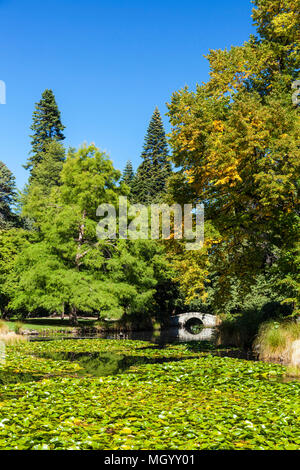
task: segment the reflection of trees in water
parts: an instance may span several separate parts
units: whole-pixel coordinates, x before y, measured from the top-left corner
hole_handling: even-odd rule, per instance
[[[122,361],[124,360],[124,356],[110,354],[92,355],[94,354],[84,356],[75,361],[85,370],[81,373],[85,374],[87,373],[98,377],[103,376],[116,374],[123,371],[125,367],[122,367]]]
[[[82,369],[75,372],[78,375],[91,375],[101,377],[99,376],[113,375],[118,373],[127,368],[126,360],[125,356],[108,353],[101,354],[95,353],[88,353],[59,352],[55,353],[50,353],[41,356],[43,357],[57,361],[63,361],[76,362]]]
[[[82,369],[74,372],[66,372],[67,375],[85,376],[90,375],[98,377],[119,374],[123,372],[130,372],[128,369],[132,366],[137,366],[145,364],[159,364],[171,362],[178,362],[184,360],[197,358],[197,356],[171,357],[150,358],[146,356],[128,356],[106,353],[105,354],[99,353],[78,353],[66,352],[68,353],[59,352],[57,353],[51,353],[40,356],[57,361],[64,361],[75,362],[80,365]]]
[[[12,384],[19,383],[24,383],[36,381],[40,380],[44,377],[40,374],[34,374],[25,372],[25,373],[21,372],[17,372],[14,370],[6,369],[8,370],[1,370],[0,373],[0,385]]]
[[[214,343],[216,335],[216,328],[210,328],[202,327],[198,333],[194,333],[189,331],[185,328],[173,327],[164,332],[163,330],[161,333],[160,341],[165,342],[171,341],[170,339],[174,341],[181,342],[207,341]]]
[[[200,333],[204,327],[203,323],[200,319],[196,318],[192,318],[186,322],[184,326],[184,329],[190,333],[194,335],[196,335]]]
[[[78,336],[78,338],[83,338],[88,337],[119,340],[133,340],[146,341],[155,344],[170,344],[179,342],[202,341],[208,341],[215,342],[216,334],[216,327],[207,327],[201,324],[201,319],[199,324],[195,325],[195,328],[192,324],[192,331],[188,331],[186,328],[179,326],[173,326],[161,330],[153,331],[134,331],[121,333],[117,332],[113,333],[111,332],[104,332],[95,334],[91,336],[90,334],[86,336],[82,335]]]

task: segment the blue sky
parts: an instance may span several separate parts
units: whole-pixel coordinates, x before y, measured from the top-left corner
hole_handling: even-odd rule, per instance
[[[26,0],[0,0],[0,80],[5,81],[7,89],[7,105],[0,105],[0,160],[4,161],[15,175],[20,189],[26,181],[29,173],[21,167],[26,161],[30,147],[29,131],[34,106],[45,88],[53,88],[66,128],[66,146],[78,147],[84,142],[95,142],[98,147],[108,152],[117,168],[123,169],[127,160],[131,159],[135,168],[139,163],[145,133],[154,108],[158,106],[163,116],[167,110],[165,105],[170,99],[173,92],[187,85],[191,88],[208,79],[208,61],[203,57],[210,49],[223,48],[242,44],[254,30],[251,23],[251,0],[216,0],[212,2],[197,0],[105,0]],[[168,117],[164,116],[165,128],[169,131]]]

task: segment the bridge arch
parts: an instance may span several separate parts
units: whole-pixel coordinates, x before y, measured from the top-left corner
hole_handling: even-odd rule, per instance
[[[217,324],[217,320],[216,316],[210,314],[206,314],[198,312],[187,312],[189,313],[185,313],[173,316],[170,319],[170,323],[172,326],[176,326],[181,328],[185,328],[192,320],[196,320],[200,321],[203,325],[204,327],[208,327],[212,328],[216,326]]]

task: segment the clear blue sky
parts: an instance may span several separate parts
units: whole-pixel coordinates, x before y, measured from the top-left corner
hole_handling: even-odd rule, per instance
[[[35,102],[39,100],[44,88],[53,88],[65,127],[66,145],[77,147],[84,142],[95,142],[97,146],[109,153],[116,167],[122,169],[129,158],[137,168],[146,130],[154,108],[158,106],[162,114],[167,113],[165,103],[169,101],[172,93],[186,85],[192,87],[208,79],[208,62],[203,56],[211,49],[223,48],[242,44],[253,30],[250,17],[252,6],[249,0],[216,0],[212,2],[197,0],[42,0],[0,0],[0,79],[7,83],[7,105],[0,105],[0,160],[4,161],[15,175],[20,189],[26,181],[29,173],[21,167],[26,161],[30,148],[29,129]],[[164,116],[165,128],[169,131],[168,119]]]

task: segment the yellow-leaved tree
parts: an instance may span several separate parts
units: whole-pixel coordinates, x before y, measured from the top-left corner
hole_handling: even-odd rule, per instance
[[[168,107],[172,130],[170,141],[173,151],[173,161],[180,169],[174,176],[169,185],[171,198],[182,202],[202,201],[205,205],[206,219],[212,223],[222,239],[205,248],[208,261],[203,263],[203,273],[209,278],[210,273],[217,272],[218,284],[216,291],[219,300],[229,294],[229,279],[233,277],[241,280],[245,285],[259,274],[268,272],[288,303],[295,307],[299,291],[297,255],[297,241],[299,237],[299,201],[300,121],[299,107],[292,103],[292,83],[300,77],[300,2],[296,0],[254,0],[253,21],[257,28],[257,36],[252,36],[244,45],[226,50],[209,51],[208,58],[210,65],[210,79],[208,83],[197,86],[195,92],[186,88],[174,93]],[[181,267],[193,283],[195,258],[186,253],[185,259],[180,259]],[[193,285],[190,294],[198,290]]]

